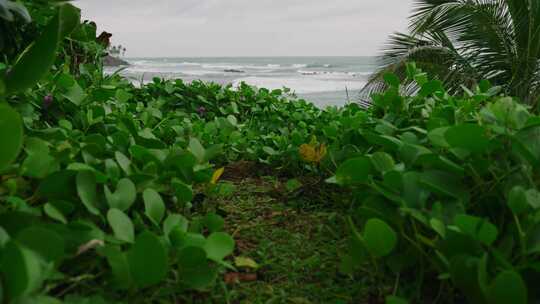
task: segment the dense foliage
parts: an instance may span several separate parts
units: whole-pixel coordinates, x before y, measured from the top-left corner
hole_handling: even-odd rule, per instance
[[[359,154],[340,165],[331,181],[355,188],[357,208],[351,222],[353,233],[350,255],[345,260],[344,268],[350,271],[368,261],[376,270],[372,275],[377,278],[392,273],[396,278],[395,292],[418,301],[460,302],[463,296],[471,303],[536,303],[540,297],[535,285],[540,274],[538,267],[539,245],[538,241],[540,206],[540,179],[538,167],[540,163],[540,117],[532,114],[514,99],[496,95],[500,88],[492,87],[484,80],[474,93],[469,91],[463,98],[454,97],[446,93],[439,81],[428,81],[425,74],[409,63],[407,71],[409,79],[415,79],[421,89],[416,97],[403,97],[399,95],[400,85],[397,76],[387,74],[385,78],[390,88],[383,94],[374,96],[374,109],[369,121],[372,126],[359,129],[365,143]]]
[[[235,241],[225,230],[226,215],[214,201],[230,192],[230,184],[220,180],[226,166],[239,161],[254,161],[274,175],[288,176],[291,190],[301,187],[295,177],[311,176],[320,189],[323,181],[341,186],[332,189],[350,205],[346,227],[350,228],[350,252],[343,252],[343,264],[333,267],[354,278],[367,277],[376,298],[390,303],[513,303],[536,303],[540,298],[534,284],[539,275],[540,181],[540,119],[516,99],[500,95],[502,88],[483,81],[462,96],[448,94],[441,81],[431,79],[414,64],[406,64],[404,85],[395,74],[384,74],[387,91],[373,96],[373,107],[367,111],[354,104],[339,108],[318,109],[310,103],[296,98],[287,90],[268,90],[242,85],[238,88],[200,82],[166,81],[159,79],[139,87],[117,75],[104,75],[99,61],[103,50],[95,41],[95,24],[79,21],[79,10],[66,3],[48,5],[46,9],[52,11],[33,42],[26,45],[17,60],[7,59],[0,69],[0,275],[0,303],[182,303],[186,294],[210,291],[221,279],[221,274],[254,261],[230,258],[235,254]],[[415,97],[400,95],[411,82],[419,89]],[[0,17],[11,19],[2,5]]]

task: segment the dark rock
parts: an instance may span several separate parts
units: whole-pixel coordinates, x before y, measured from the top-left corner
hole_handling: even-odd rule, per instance
[[[114,67],[125,66],[129,66],[130,64],[128,62],[118,58],[108,55],[103,58],[103,62],[104,66]]]
[[[234,69],[225,69],[224,72],[233,73],[245,73],[245,71]]]

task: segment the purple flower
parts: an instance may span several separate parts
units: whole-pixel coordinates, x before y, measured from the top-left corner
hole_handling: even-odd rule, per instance
[[[204,116],[206,113],[206,108],[203,106],[202,106],[197,109],[197,113],[202,116]]]
[[[54,100],[53,96],[49,94],[50,95],[46,95],[43,99],[43,107],[46,109],[50,107],[51,106],[52,106]]]

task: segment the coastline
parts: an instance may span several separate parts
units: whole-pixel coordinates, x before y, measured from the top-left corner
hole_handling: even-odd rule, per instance
[[[288,88],[293,93],[300,98],[308,100],[321,108],[328,106],[342,106],[355,100],[359,92],[364,86],[368,77],[375,68],[375,59],[371,57],[203,57],[199,58],[183,57],[176,58],[126,58],[130,65],[119,73],[137,84],[150,82],[155,77],[167,79],[181,79],[186,82],[198,80],[236,87],[242,82],[261,88],[266,88],[270,90]],[[118,67],[109,67],[107,72],[114,73]]]

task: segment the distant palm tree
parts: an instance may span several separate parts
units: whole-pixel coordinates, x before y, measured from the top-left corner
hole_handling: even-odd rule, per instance
[[[503,86],[507,93],[521,98],[523,102],[536,106],[540,92],[540,0],[416,0],[414,11],[410,19],[410,34],[397,33],[391,36],[390,42],[380,59],[380,69],[372,76],[362,92],[364,95],[383,90],[385,86],[382,80],[383,75],[388,72],[393,72],[401,78],[405,78],[406,62],[415,61],[418,67],[444,82],[450,92],[456,92],[460,90],[461,85],[470,86],[486,78],[494,84]]]

